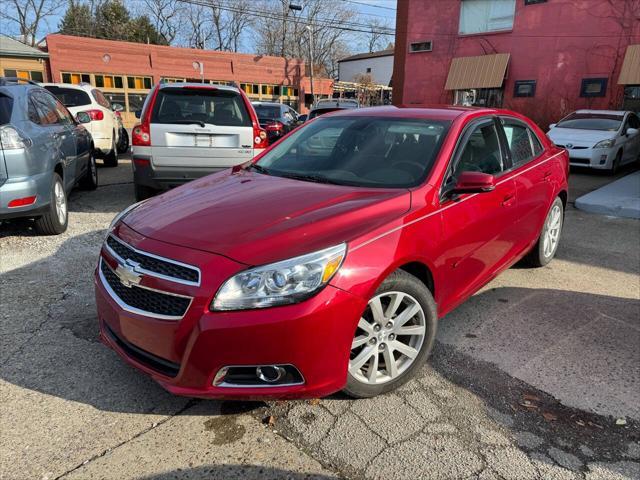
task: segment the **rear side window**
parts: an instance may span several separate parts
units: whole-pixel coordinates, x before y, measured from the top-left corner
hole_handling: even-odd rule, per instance
[[[9,123],[11,119],[13,107],[13,100],[11,97],[0,94],[0,125],[4,125]]]
[[[520,122],[508,119],[503,119],[503,128],[511,156],[512,162],[514,167],[522,165],[537,157],[542,152],[542,146],[537,138],[530,129]]]
[[[202,122],[215,125],[226,126],[251,126],[252,123],[241,96],[234,92],[222,90],[210,89],[164,88],[158,92],[151,116],[151,122],[169,124],[174,123],[183,124]]]
[[[44,88],[46,89],[54,95],[67,107],[75,107],[89,105],[91,104],[91,100],[89,96],[86,92],[77,89],[54,86],[45,86]]]
[[[108,109],[111,109],[111,105],[109,101],[105,98],[101,91],[94,89],[93,91],[92,89],[92,94],[96,100],[97,103],[102,106]]]

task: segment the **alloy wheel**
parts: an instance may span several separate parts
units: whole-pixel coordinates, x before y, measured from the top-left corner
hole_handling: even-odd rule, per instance
[[[352,344],[349,365],[349,374],[360,382],[369,385],[386,383],[397,378],[412,365],[419,353],[426,335],[426,326],[424,310],[416,299],[407,293],[396,291],[390,291],[377,295],[370,300],[366,309],[358,324]]]
[[[553,255],[558,245],[562,224],[562,210],[560,205],[555,204],[549,213],[546,222],[547,226],[543,241],[543,253],[545,257],[549,257]]]
[[[63,186],[60,182],[56,182],[54,187],[55,207],[59,223],[62,225],[66,222],[67,212],[67,205],[66,198]]]

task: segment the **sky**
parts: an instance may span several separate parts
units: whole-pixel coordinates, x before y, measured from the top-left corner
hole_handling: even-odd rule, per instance
[[[388,27],[395,28],[395,12],[397,0],[341,0],[348,3],[358,12],[358,16],[352,21],[360,23],[365,23],[375,19],[387,22]],[[61,16],[53,16],[47,19],[38,33],[38,41],[49,33],[54,33],[57,31]],[[18,31],[4,19],[0,18],[0,33],[11,35],[17,35]],[[358,53],[361,51],[366,51],[366,46],[363,40],[354,33],[353,46],[354,53]],[[243,45],[243,50],[251,50],[250,45]],[[386,43],[395,41],[393,37],[389,36]],[[4,3],[4,0],[0,0],[0,3]]]

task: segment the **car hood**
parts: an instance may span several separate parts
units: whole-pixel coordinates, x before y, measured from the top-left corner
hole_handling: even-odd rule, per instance
[[[612,131],[593,130],[571,129],[555,127],[548,132],[548,137],[556,144],[566,145],[568,143],[572,143],[587,146],[594,146],[597,142],[615,137],[616,132]]]
[[[142,204],[125,217],[124,223],[142,235],[162,241],[222,255],[248,265],[260,265],[300,255],[349,241],[397,218],[410,208],[412,194],[406,189],[375,189],[314,183],[266,175],[244,170],[234,172],[227,170],[195,181],[156,197]]]

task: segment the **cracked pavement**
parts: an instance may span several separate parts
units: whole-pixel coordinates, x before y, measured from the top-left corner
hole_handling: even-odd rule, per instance
[[[640,289],[640,222],[585,214],[570,207],[558,258],[544,269],[511,268],[441,322],[436,347],[428,365],[398,391],[372,399],[354,401],[339,394],[316,401],[254,403],[195,400],[170,395],[98,342],[92,276],[104,230],[115,213],[133,201],[129,164],[125,161],[118,169],[99,169],[102,186],[95,192],[75,192],[70,199],[70,229],[62,236],[37,238],[24,221],[0,226],[0,479],[200,479],[511,479],[640,479]],[[606,177],[576,174],[571,178],[579,190],[609,181]],[[271,415],[275,421],[269,427],[262,420]]]

